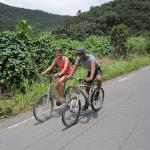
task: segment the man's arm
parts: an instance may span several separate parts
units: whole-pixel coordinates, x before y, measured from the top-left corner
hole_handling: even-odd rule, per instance
[[[76,61],[73,67],[73,69],[71,73],[71,75],[72,77],[75,72],[79,64],[79,63],[80,62]]]
[[[90,76],[90,80],[93,80],[95,72],[96,67],[95,69],[96,64],[95,66],[96,62],[94,61],[92,61],[91,64],[91,68],[90,72],[91,72]]]

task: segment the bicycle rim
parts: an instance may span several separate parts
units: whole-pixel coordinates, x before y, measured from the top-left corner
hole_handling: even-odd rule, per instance
[[[103,107],[104,99],[104,89],[102,88],[100,88],[98,97],[95,99],[95,95],[96,95],[97,88],[95,88],[92,95],[91,102],[91,106],[94,111],[98,111]]]
[[[53,107],[53,100],[50,96],[48,100],[48,94],[44,94],[46,95],[41,96],[36,102],[33,106],[33,114],[36,120],[40,122],[43,122],[49,119],[50,119],[51,115],[52,115]]]
[[[62,121],[65,126],[70,127],[75,124],[77,123],[78,119],[80,114],[81,104],[80,100],[77,100],[77,97],[73,97],[69,102],[67,102],[63,110],[62,115]]]

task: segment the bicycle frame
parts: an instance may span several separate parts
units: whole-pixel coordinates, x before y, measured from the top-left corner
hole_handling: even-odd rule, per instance
[[[85,101],[89,103],[91,106],[91,102],[90,99],[91,101],[93,91],[94,85],[95,82],[94,82],[89,86],[85,84],[81,84],[77,85],[77,101],[80,100],[79,96],[81,92],[84,97]],[[90,88],[89,93],[89,94],[85,91],[87,90],[83,90],[82,87],[86,88],[89,87]],[[79,84],[81,81],[84,82],[86,81],[83,79],[79,79],[74,77],[74,80],[75,78],[78,82],[79,80]]]
[[[49,81],[48,86],[48,91],[47,89],[48,99],[51,95],[51,97],[55,97],[51,92],[51,88],[52,78],[55,78],[51,76],[46,78],[50,79],[49,80],[48,83]],[[65,90],[66,81],[64,83],[64,88]]]

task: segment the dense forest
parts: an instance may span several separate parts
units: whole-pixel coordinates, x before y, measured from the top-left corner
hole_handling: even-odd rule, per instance
[[[82,13],[79,9],[77,16],[72,17],[68,19],[64,27],[65,28],[59,28],[54,32],[57,33],[65,33],[67,34],[74,39],[84,39],[90,35],[108,35],[114,25],[123,24],[124,24],[129,27],[130,34],[135,35],[147,34],[150,30],[150,0],[115,0],[108,3],[101,5],[102,6],[91,7],[89,11],[88,12],[84,12]]]
[[[50,28],[52,29],[54,34],[65,34],[74,39],[82,40],[92,35],[109,35],[111,30],[113,26],[121,24],[125,24],[129,29],[130,35],[145,35],[150,34],[150,0],[115,0],[104,4],[100,6],[93,7],[91,6],[89,11],[85,12],[81,12],[81,10],[78,10],[77,15],[72,17],[50,14],[42,11],[36,10],[32,10],[20,8],[13,7],[0,3],[0,31],[9,30],[14,30],[17,21],[25,19],[29,21],[37,32],[43,30]]]
[[[15,27],[17,22],[24,19],[29,21],[34,27],[36,31],[44,30],[50,27],[58,26],[63,25],[65,21],[69,16],[64,16],[52,14],[37,10],[31,10],[22,8],[18,8],[6,5],[2,3],[0,3],[0,31],[9,30],[14,30]]]

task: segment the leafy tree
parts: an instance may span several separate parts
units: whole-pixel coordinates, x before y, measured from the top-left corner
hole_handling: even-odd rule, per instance
[[[150,1],[148,0],[115,0],[110,2],[109,2],[100,6],[93,7],[93,5],[90,9],[90,11],[80,13],[79,15],[69,18],[64,26],[65,30],[69,37],[72,37],[72,34],[77,34],[76,39],[79,37],[79,40],[82,35],[79,36],[79,34],[83,34],[83,38],[91,35],[91,33],[89,30],[93,30],[94,29],[89,29],[89,25],[86,25],[89,24],[94,24],[95,32],[92,32],[92,35],[98,35],[101,33],[104,35],[109,35],[114,25],[115,26],[120,24],[124,24],[129,27],[130,35],[142,35],[143,32],[148,31],[150,30]],[[89,32],[85,32],[81,30],[81,29],[83,25],[86,31],[88,27],[88,31]],[[82,31],[80,33],[78,31]],[[87,22],[86,24],[84,23]]]
[[[126,54],[125,45],[125,44],[127,40],[128,34],[128,30],[127,26],[123,25],[116,25],[118,26],[114,26],[111,32],[111,41],[116,48],[116,52],[118,56],[121,56]]]
[[[16,28],[16,32],[19,37],[24,38],[28,38],[32,31],[32,27],[31,26],[27,20],[22,20],[18,22]]]

